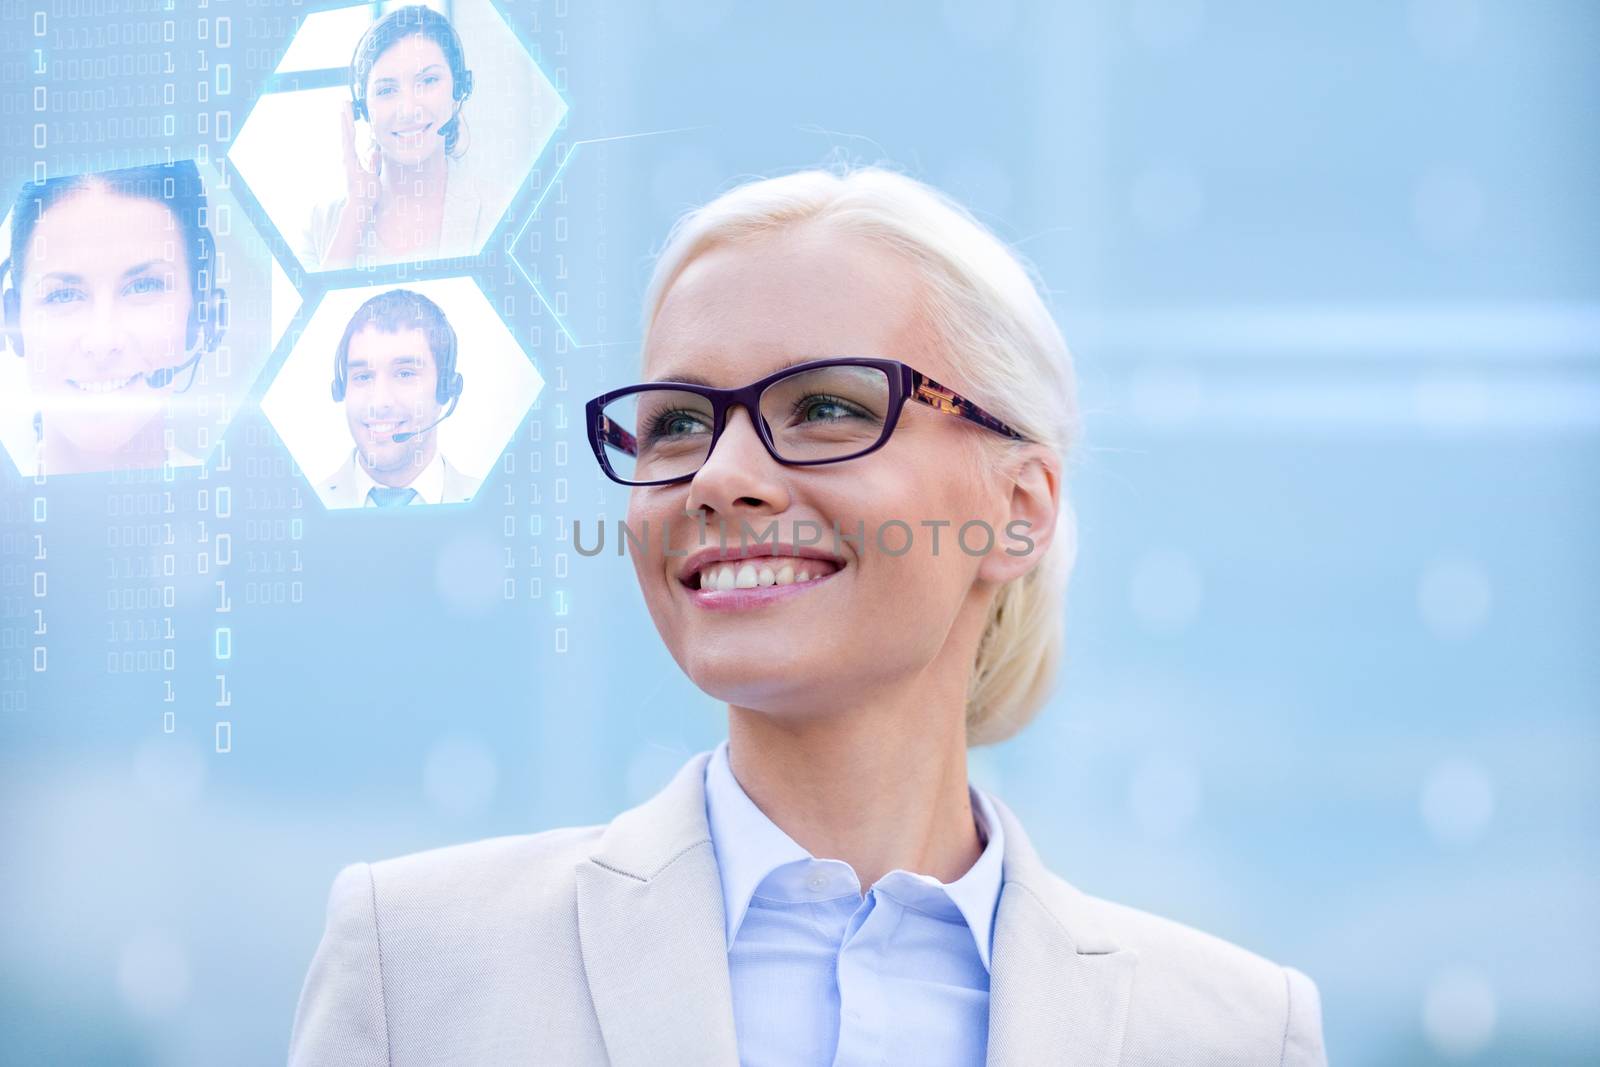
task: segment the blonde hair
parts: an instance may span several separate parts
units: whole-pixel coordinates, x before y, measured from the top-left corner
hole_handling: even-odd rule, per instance
[[[1010,248],[955,201],[924,183],[880,166],[812,170],[744,183],[677,219],[656,262],[645,296],[644,321],[647,333],[669,288],[690,262],[713,246],[750,239],[801,223],[818,224],[883,243],[916,267],[926,288],[923,305],[933,332],[946,345],[964,395],[1064,459],[1073,454],[1079,427],[1071,354],[1028,268]],[[1064,486],[1055,538],[1033,569],[998,589],[978,645],[966,702],[967,745],[989,744],[1011,737],[1031,720],[1047,697],[1061,659],[1064,630],[1064,595],[1076,553],[1076,522]],[[1018,446],[995,436],[994,447],[1004,450]]]

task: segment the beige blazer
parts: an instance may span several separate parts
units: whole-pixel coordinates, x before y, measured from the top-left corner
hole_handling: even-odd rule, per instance
[[[735,1067],[738,1063],[720,882],[706,819],[703,775],[710,751],[693,756],[660,793],[604,824],[504,837],[343,868],[332,885],[325,930],[300,995],[291,1037],[290,1065],[481,1065],[514,1064]],[[1084,894],[1045,868],[1013,812],[996,799],[1005,834],[1004,877],[994,933],[987,1062],[988,1066],[1324,1065],[1319,994],[1307,976],[1178,923]]]

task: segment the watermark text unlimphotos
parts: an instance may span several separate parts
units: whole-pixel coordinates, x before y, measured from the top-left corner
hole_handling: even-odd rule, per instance
[[[981,519],[967,520],[951,531],[952,519],[923,519],[912,522],[893,518],[880,523],[869,533],[865,521],[859,519],[851,530],[835,520],[828,526],[812,520],[797,520],[789,524],[790,539],[781,539],[778,520],[768,520],[759,530],[747,519],[740,518],[735,538],[729,539],[729,524],[719,517],[714,530],[704,511],[684,512],[683,516],[696,524],[699,548],[715,543],[722,549],[768,546],[771,556],[796,555],[801,548],[827,546],[837,555],[844,544],[850,544],[857,553],[873,550],[894,558],[911,552],[919,536],[927,538],[931,556],[937,556],[952,543],[963,553],[973,557],[990,555],[1000,540],[991,524]],[[651,524],[646,520],[636,525],[618,519],[614,524],[615,555],[622,556],[625,550],[648,552]],[[1005,524],[1002,534],[1009,547],[1004,548],[1005,555],[1024,556],[1033,553],[1036,542],[1027,534],[1033,523],[1018,518]],[[581,532],[581,520],[573,519],[572,542],[579,556],[594,557],[605,551],[608,529],[602,520],[592,545],[586,545]],[[688,557],[690,548],[672,548],[672,525],[664,523],[657,529],[664,557]]]

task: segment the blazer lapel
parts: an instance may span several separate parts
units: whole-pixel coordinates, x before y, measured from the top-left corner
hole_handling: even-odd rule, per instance
[[[685,1063],[738,1067],[721,885],[705,815],[704,770],[710,751],[692,757],[659,794],[611,820],[594,854],[576,869],[579,934],[585,975],[611,1064],[617,1067]]]
[[[365,502],[356,495],[355,452],[353,448],[340,467],[324,482],[323,491],[326,496],[326,506],[333,508],[361,507]]]
[[[1137,953],[1114,942],[1094,918],[1084,894],[1046,869],[1011,810],[991,794],[1005,831],[1004,878],[998,906],[992,959],[987,1067],[1026,1067],[1053,1064],[1111,1067],[1119,1062]]]

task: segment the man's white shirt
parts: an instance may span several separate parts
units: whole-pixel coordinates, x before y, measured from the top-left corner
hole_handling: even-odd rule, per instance
[[[440,503],[443,495],[444,481],[444,462],[442,452],[436,450],[432,459],[405,488],[416,489],[416,494],[407,505],[423,505]],[[374,488],[388,489],[374,480],[353,450],[352,456],[357,495],[365,507],[374,507],[378,506],[371,498],[369,491]]]

